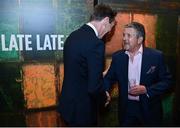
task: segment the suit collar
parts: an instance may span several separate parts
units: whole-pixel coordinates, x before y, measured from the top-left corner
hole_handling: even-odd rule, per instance
[[[94,31],[97,37],[98,37],[98,33],[96,27],[95,29],[95,25],[94,27],[92,23],[91,25],[90,21],[89,23],[85,24],[91,27]]]
[[[138,50],[135,54],[135,55],[139,54],[143,54],[143,45],[141,44],[140,48]],[[125,51],[125,53],[129,56],[130,56],[130,52],[129,51]]]
[[[97,37],[94,31],[89,25],[85,24],[81,27],[81,29],[85,29],[84,30],[89,32],[90,35],[90,33]]]

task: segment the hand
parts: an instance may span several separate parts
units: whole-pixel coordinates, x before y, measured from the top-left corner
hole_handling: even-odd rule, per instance
[[[106,75],[110,67],[110,65],[103,73],[103,77]]]
[[[144,85],[136,85],[132,87],[131,88],[128,93],[131,95],[137,96],[141,94],[146,94],[147,92],[147,91]]]
[[[111,99],[110,95],[108,91],[106,91],[107,101],[106,99],[105,107],[110,103]]]

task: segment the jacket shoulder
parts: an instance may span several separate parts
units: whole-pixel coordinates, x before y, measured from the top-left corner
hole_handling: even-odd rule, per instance
[[[125,55],[125,50],[119,50],[117,51],[112,54],[112,58],[116,58],[116,57]]]
[[[156,49],[150,48],[145,47],[144,50],[146,52],[151,54],[152,55],[162,55],[163,54],[162,51]]]

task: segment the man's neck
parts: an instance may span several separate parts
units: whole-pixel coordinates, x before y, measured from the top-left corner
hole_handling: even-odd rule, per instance
[[[101,37],[102,29],[102,25],[101,21],[91,21],[90,23],[95,27],[98,33],[98,38],[103,38]]]
[[[129,54],[134,57],[137,53],[139,50],[141,46],[142,45],[138,45],[138,46],[133,49],[134,50],[129,51]]]
[[[134,50],[128,51],[129,53],[130,59],[133,63],[134,57],[139,51],[141,47],[141,45],[138,45],[138,46],[133,49]]]

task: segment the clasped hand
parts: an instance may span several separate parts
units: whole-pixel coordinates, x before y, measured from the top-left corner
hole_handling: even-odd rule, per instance
[[[130,95],[137,96],[141,94],[145,94],[147,91],[144,85],[136,85],[132,87],[131,87],[128,92]]]

